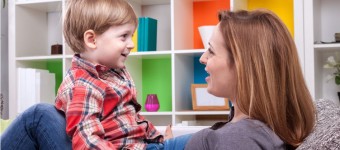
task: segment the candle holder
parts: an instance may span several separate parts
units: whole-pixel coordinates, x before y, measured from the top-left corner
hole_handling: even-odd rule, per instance
[[[146,99],[145,106],[146,111],[150,112],[154,112],[158,111],[159,107],[160,107],[158,99],[156,94],[148,94]]]
[[[52,45],[51,48],[51,53],[52,55],[57,54],[62,54],[62,45],[58,44],[54,44],[56,45]]]
[[[336,42],[340,42],[340,33],[335,33],[334,37],[335,35],[335,40]]]

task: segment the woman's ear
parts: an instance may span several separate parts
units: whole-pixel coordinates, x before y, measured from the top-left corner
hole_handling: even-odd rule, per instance
[[[96,35],[94,31],[92,30],[88,30],[84,32],[84,40],[85,46],[91,48],[91,49],[95,49],[96,47]]]

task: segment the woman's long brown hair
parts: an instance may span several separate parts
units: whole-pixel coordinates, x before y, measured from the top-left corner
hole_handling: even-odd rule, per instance
[[[315,122],[315,109],[311,97],[304,80],[299,61],[297,50],[294,42],[288,30],[281,20],[273,13],[267,10],[241,11],[234,12],[228,11],[223,11],[219,13],[220,27],[229,55],[230,54],[233,65],[235,65],[237,74],[237,85],[236,102],[240,110],[251,118],[259,120],[265,123],[286,143],[294,147],[298,147],[304,139],[313,129]]]

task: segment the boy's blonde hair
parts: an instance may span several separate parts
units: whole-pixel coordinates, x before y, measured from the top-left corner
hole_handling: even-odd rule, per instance
[[[67,43],[70,47],[75,53],[81,53],[85,51],[84,46],[84,33],[88,30],[92,30],[99,35],[103,33],[107,30],[112,26],[116,25],[120,25],[128,23],[132,23],[137,27],[137,17],[132,7],[129,3],[124,0],[68,0],[67,3],[68,7],[65,16],[63,27],[64,36]]]
[[[306,86],[299,62],[297,50],[294,42],[289,32],[283,22],[273,13],[267,10],[255,10],[253,11],[239,11],[235,12],[225,11],[219,13],[220,27],[230,58],[230,64],[235,66],[237,74],[237,85],[236,102],[240,111],[254,119],[259,120],[265,123],[286,143],[294,147],[298,147],[313,129],[315,122],[315,110],[311,96]]]

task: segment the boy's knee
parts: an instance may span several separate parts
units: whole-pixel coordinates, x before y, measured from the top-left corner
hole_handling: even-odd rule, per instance
[[[32,106],[33,107],[35,112],[46,111],[51,109],[55,109],[54,105],[45,103],[39,103]]]
[[[47,113],[45,112],[51,109],[55,109],[53,105],[51,104],[41,103],[37,103],[39,104],[36,104],[30,107],[22,113],[24,114],[22,115],[33,115],[41,113]]]

